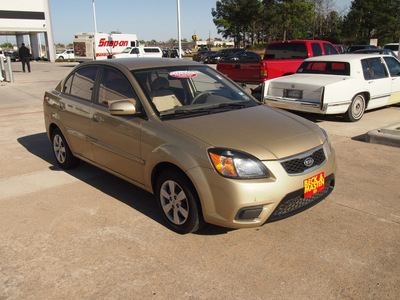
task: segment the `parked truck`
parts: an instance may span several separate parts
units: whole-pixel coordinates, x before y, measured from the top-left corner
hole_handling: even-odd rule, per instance
[[[108,58],[116,59],[120,58],[139,57],[157,57],[161,58],[163,56],[162,51],[159,47],[128,47],[125,49],[120,53],[108,56]]]
[[[261,83],[270,79],[295,73],[298,68],[306,58],[323,55],[338,54],[338,52],[330,42],[317,40],[292,40],[288,41],[282,41],[270,43],[267,47],[264,54],[263,59],[241,60],[220,60],[217,65],[217,70],[224,74],[233,80],[238,82],[255,83]]]
[[[138,39],[136,34],[122,34],[92,33],[76,33],[73,41],[74,47],[74,53],[76,61],[81,62],[91,60],[97,60],[106,59],[110,55],[116,54],[121,52],[128,47],[139,47]]]

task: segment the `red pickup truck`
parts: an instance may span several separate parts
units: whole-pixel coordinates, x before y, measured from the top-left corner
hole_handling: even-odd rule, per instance
[[[289,41],[283,41],[270,43],[267,47],[262,61],[261,58],[249,60],[237,58],[221,60],[217,65],[217,70],[224,74],[234,81],[252,83],[261,83],[267,80],[278,77],[295,73],[300,65],[306,58],[323,55],[338,54],[338,52],[330,42],[317,40],[293,40]]]

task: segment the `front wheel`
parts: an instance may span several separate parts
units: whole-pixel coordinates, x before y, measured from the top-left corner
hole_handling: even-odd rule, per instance
[[[363,94],[357,94],[353,99],[347,111],[344,116],[347,121],[354,122],[359,121],[362,117],[365,111],[366,106],[366,102],[365,97]]]
[[[200,229],[203,224],[200,205],[193,187],[188,179],[178,172],[169,170],[162,173],[157,181],[156,192],[157,201],[164,219],[169,227],[176,232],[183,234],[194,232]]]
[[[59,166],[64,169],[71,169],[77,166],[77,165],[79,161],[72,153],[65,138],[59,129],[55,129],[52,134],[51,137],[52,144],[53,148],[53,153]]]

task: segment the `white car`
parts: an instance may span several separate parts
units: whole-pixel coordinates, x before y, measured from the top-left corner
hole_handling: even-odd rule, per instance
[[[6,61],[6,58],[4,53],[3,50],[0,50],[0,59],[3,59],[1,60]]]
[[[72,49],[67,49],[61,52],[56,54],[56,59],[73,59],[75,58],[74,54],[74,50]]]
[[[120,58],[135,57],[157,57],[161,58],[162,56],[162,50],[158,47],[128,47],[121,53],[113,54],[112,57],[114,59]]]
[[[263,85],[263,102],[269,106],[292,110],[321,114],[344,114],[345,119],[352,122],[360,120],[366,110],[393,104],[400,102],[400,61],[394,57],[389,55],[353,54],[321,56],[306,59],[300,66],[295,74],[266,81]]]

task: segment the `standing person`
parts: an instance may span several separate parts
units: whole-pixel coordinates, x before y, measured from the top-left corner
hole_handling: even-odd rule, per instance
[[[29,72],[31,72],[30,65],[30,52],[28,48],[27,47],[26,48],[24,43],[23,42],[21,46],[19,49],[19,54],[20,60],[21,58],[23,72],[25,72],[25,64],[27,65],[28,71]]]

